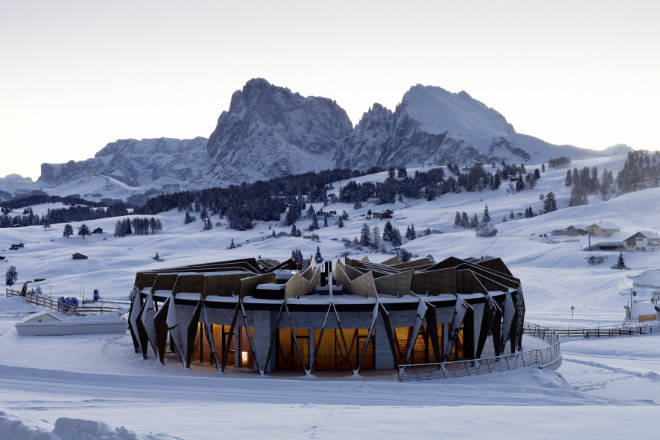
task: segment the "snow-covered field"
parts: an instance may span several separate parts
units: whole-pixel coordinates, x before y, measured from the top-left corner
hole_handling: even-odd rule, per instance
[[[0,298],[0,439],[189,439],[240,436],[255,438],[477,438],[573,438],[592,439],[656,436],[660,425],[657,415],[660,392],[660,338],[654,335],[595,340],[562,340],[564,361],[559,371],[525,370],[478,377],[420,383],[398,383],[393,372],[355,377],[299,377],[285,374],[263,377],[235,371],[220,376],[210,367],[196,364],[188,371],[172,360],[163,366],[134,354],[129,334],[49,337],[18,337],[13,325],[38,309],[18,298]],[[0,229],[0,274],[13,264],[19,272],[18,283],[43,278],[38,284],[46,295],[90,297],[96,288],[104,299],[127,300],[137,270],[247,257],[286,259],[297,248],[308,258],[319,247],[325,259],[333,258],[347,250],[340,239],[357,237],[364,223],[383,229],[384,221],[364,219],[367,210],[394,209],[393,224],[403,233],[412,222],[418,233],[428,228],[442,232],[403,243],[405,249],[420,256],[432,255],[437,261],[446,257],[499,256],[523,283],[528,321],[551,327],[578,327],[617,326],[624,318],[623,306],[629,303],[632,283],[628,276],[660,267],[659,253],[623,253],[629,271],[612,270],[619,253],[586,252],[587,237],[550,236],[551,230],[606,221],[618,224],[622,232],[595,241],[622,240],[640,230],[660,231],[660,188],[645,190],[603,202],[594,196],[586,206],[565,209],[570,191],[563,185],[566,168],[544,172],[537,188],[512,195],[505,190],[445,195],[432,202],[406,199],[388,207],[368,203],[356,211],[346,204],[333,204],[323,209],[349,212],[350,218],[340,230],[331,219],[329,227],[319,229],[320,242],[291,237],[269,238],[273,230],[288,232],[290,228],[276,223],[263,224],[243,233],[219,227],[204,232],[200,221],[183,226],[183,212],[173,211],[159,215],[165,230],[154,236],[113,237],[115,218],[86,222],[90,228],[103,227],[104,235],[62,237],[63,224],[45,230],[40,227]],[[486,204],[499,232],[493,238],[477,238],[472,230],[453,229],[455,211],[481,215]],[[536,213],[542,205],[538,194],[556,193],[561,210],[529,219],[509,220],[509,212],[522,213],[530,205]],[[573,163],[574,167],[591,166],[620,170],[624,157]],[[634,314],[649,314],[650,300],[642,294],[637,295]],[[591,267],[585,259],[593,254],[605,257],[605,263]],[[86,260],[73,260],[70,256],[78,251],[90,257]],[[371,252],[369,258],[378,262],[390,256]],[[26,246],[13,252],[8,246],[21,241]],[[241,247],[227,250],[232,239]],[[152,258],[157,252],[164,262],[157,262]],[[35,213],[48,207],[33,207]],[[308,220],[297,224],[306,228]]]

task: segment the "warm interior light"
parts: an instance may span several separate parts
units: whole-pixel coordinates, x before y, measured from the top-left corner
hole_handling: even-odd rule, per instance
[[[242,353],[241,351],[241,355],[242,363],[244,364],[248,362],[248,352],[244,351]]]

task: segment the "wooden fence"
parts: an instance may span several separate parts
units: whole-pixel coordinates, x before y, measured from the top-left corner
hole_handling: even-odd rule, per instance
[[[59,302],[59,300],[28,292],[24,295],[22,295],[20,291],[7,288],[6,291],[6,297],[23,296],[24,297],[27,302],[52,310],[63,313],[81,316],[89,314],[93,314],[115,312],[121,311],[121,307],[104,305],[103,301],[95,303],[92,306],[86,305],[73,306]]]

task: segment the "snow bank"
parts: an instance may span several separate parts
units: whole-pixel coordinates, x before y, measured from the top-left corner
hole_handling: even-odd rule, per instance
[[[113,429],[105,423],[89,420],[66,418],[58,418],[52,431],[48,432],[43,428],[32,426],[28,422],[16,417],[9,415],[3,411],[0,411],[0,438],[10,440],[104,440],[128,440],[151,439],[155,440],[162,437],[151,435],[145,436],[140,436],[122,427]]]

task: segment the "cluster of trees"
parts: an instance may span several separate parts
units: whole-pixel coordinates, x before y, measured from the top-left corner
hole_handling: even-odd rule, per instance
[[[503,180],[507,180],[512,176],[519,175],[522,182],[522,174],[526,173],[524,166],[502,164],[501,168],[491,172],[486,171],[480,162],[471,166],[460,169],[456,164],[448,164],[447,168],[455,175],[445,177],[444,168],[435,168],[425,172],[416,171],[412,178],[408,176],[406,168],[401,166],[395,173],[394,167],[388,170],[388,178],[383,182],[368,182],[358,183],[351,181],[340,189],[340,201],[347,203],[353,203],[356,208],[360,207],[360,203],[370,198],[376,198],[379,204],[395,202],[397,195],[417,199],[424,198],[429,201],[448,193],[459,193],[463,191],[473,192],[488,189],[495,190],[499,188]],[[525,189],[524,181],[519,190]]]
[[[312,256],[310,256],[310,259],[305,259],[300,249],[296,249],[292,250],[291,258],[303,267],[309,265],[311,262],[312,257],[317,264],[321,264],[324,260],[321,253],[320,249],[317,245],[316,253]]]
[[[476,236],[487,237],[496,235],[497,231],[491,224],[491,217],[487,205],[485,205],[481,220],[476,213],[471,217],[465,212],[460,213],[457,211],[455,216],[454,223],[454,228],[475,228]]]
[[[131,219],[127,218],[123,220],[118,220],[115,225],[114,237],[123,237],[130,234],[141,235],[155,234],[163,229],[161,221],[155,217],[147,218],[135,218]]]
[[[605,169],[602,176],[602,181],[599,181],[598,170],[595,166],[593,168],[583,167],[580,171],[576,168],[567,170],[565,181],[565,186],[571,187],[571,193],[569,201],[569,206],[576,206],[588,204],[588,195],[600,193],[603,198],[607,198],[612,189],[612,185],[614,181],[612,172]]]
[[[217,215],[227,218],[229,227],[238,230],[252,229],[254,221],[280,221],[280,215],[286,211],[287,206],[291,208],[291,217],[286,222],[293,224],[307,203],[318,203],[325,204],[331,201],[332,182],[356,178],[374,172],[385,171],[380,168],[373,168],[365,172],[342,169],[328,170],[288,176],[269,180],[230,186],[226,188],[213,188],[196,191],[186,191],[152,197],[142,206],[135,210],[135,214],[156,214],[170,209],[177,208],[182,211],[199,212],[204,208],[208,210],[209,216]]]
[[[86,224],[82,224],[79,228],[78,231],[78,235],[81,236],[84,240],[84,238],[92,233],[89,228]],[[68,238],[74,234],[74,232],[73,228],[70,224],[66,224],[63,229],[63,236],[67,238]]]
[[[551,168],[558,168],[566,166],[568,166],[571,164],[571,160],[569,157],[565,156],[561,156],[561,157],[550,159],[548,161],[548,167]]]
[[[644,150],[630,151],[625,162],[622,170],[617,175],[617,182],[618,192],[622,194],[650,187],[657,187],[660,180],[660,152],[656,151],[652,154]]]
[[[25,197],[11,200],[3,203],[0,209],[0,228],[40,225],[49,225],[57,223],[64,223],[78,221],[85,221],[126,215],[129,213],[126,205],[120,202],[112,203],[102,203],[89,201],[76,197],[68,197],[50,196],[42,194],[36,194]],[[30,206],[44,203],[62,203],[70,206],[59,208],[51,208],[43,215],[34,214]],[[25,206],[29,208],[24,208],[22,214],[11,215],[14,209]]]
[[[359,237],[355,237],[352,243],[348,239],[344,240],[347,246],[358,246],[383,252],[385,249],[384,242],[389,242],[393,247],[397,248],[401,246],[402,242],[402,236],[400,230],[387,221],[383,228],[382,235],[378,224],[369,229],[368,223],[364,223],[361,229]],[[414,231],[414,226],[408,226],[406,237],[411,240],[417,237]]]
[[[476,212],[471,218],[464,210],[461,214],[457,211],[455,216],[454,223],[454,228],[478,228],[481,223],[489,223],[491,219],[488,209],[487,204],[485,206],[481,220],[481,222]]]

